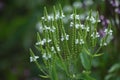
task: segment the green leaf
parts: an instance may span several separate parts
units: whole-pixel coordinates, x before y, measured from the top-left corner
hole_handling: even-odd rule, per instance
[[[49,76],[41,75],[39,75],[40,77],[45,78],[51,78]]]
[[[29,52],[30,50],[30,54],[33,58],[34,54],[34,53],[30,47]]]
[[[83,51],[80,53],[80,58],[83,66],[86,70],[90,70],[91,66],[91,60],[89,55]]]
[[[109,73],[116,72],[114,71],[119,71],[120,69],[120,63],[118,63],[114,64],[109,70]]]
[[[84,80],[97,80],[91,77],[91,76],[87,74],[83,74],[83,76]]]
[[[51,80],[58,80],[58,77],[57,72],[55,66],[56,65],[53,65],[49,68],[51,68],[50,73]]]
[[[98,57],[104,54],[102,53],[98,53],[100,54],[95,54],[92,56],[97,57]]]
[[[82,74],[77,74],[75,78],[77,80],[97,80],[91,77],[91,76],[86,73],[80,73]]]
[[[112,74],[108,74],[105,78],[105,80],[109,80],[115,77],[115,74],[113,72]]]

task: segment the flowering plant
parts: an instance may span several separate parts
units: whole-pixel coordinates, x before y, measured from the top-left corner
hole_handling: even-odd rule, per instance
[[[59,8],[57,11],[55,7],[54,8],[54,14],[50,16],[49,14],[48,16],[47,10],[48,9],[44,8],[44,17],[42,17],[40,21],[37,25],[38,27],[39,25],[40,32],[37,33],[37,41],[35,45],[35,46],[39,51],[42,56],[41,58],[40,56],[40,63],[38,59],[39,58],[38,54],[34,54],[32,50],[30,48],[30,55],[31,53],[30,62],[35,62],[38,67],[43,73],[45,75],[39,75],[44,78],[48,78],[52,80],[95,80],[95,79],[90,76],[92,63],[93,58],[94,58],[103,54],[98,51],[103,47],[107,45],[110,41],[112,34],[111,26],[110,26],[103,30],[104,36],[100,33],[99,34],[98,29],[97,27],[99,22],[100,22],[98,14],[93,16],[91,10],[89,14],[83,22],[81,21],[79,16],[76,11],[75,9],[73,13],[73,14],[70,15],[68,20],[68,24],[64,25],[64,20],[66,17],[63,12],[61,7],[59,4]],[[40,64],[41,60],[43,63]]]

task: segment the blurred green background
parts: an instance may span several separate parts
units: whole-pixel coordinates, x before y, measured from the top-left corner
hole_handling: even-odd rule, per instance
[[[107,80],[106,77],[108,77],[108,80],[120,80],[120,55],[119,51],[120,47],[120,35],[119,37],[120,31],[120,14],[115,13],[114,10],[114,6],[111,5],[109,0],[62,0],[0,0],[0,80],[41,80],[38,76],[39,72],[40,73],[34,64],[29,62],[29,48],[34,48],[34,45],[36,41],[36,32],[38,31],[36,27],[36,24],[41,16],[43,15],[43,9],[45,5],[50,13],[53,6],[59,4],[57,3],[61,3],[62,7],[65,8],[65,6],[77,7],[75,5],[75,1],[76,3],[80,2],[82,5],[82,7],[79,7],[80,4],[78,4],[78,11],[82,11],[81,13],[87,12],[88,11],[92,9],[93,10],[99,11],[99,13],[112,21],[112,25],[114,32],[114,38],[111,43],[111,44],[101,50],[105,53],[105,54],[98,59],[95,59],[93,65],[93,76],[97,78],[97,80]],[[113,68],[113,69],[110,73],[109,69],[110,69]],[[110,0],[113,1],[115,0]],[[117,18],[117,23],[116,21]]]

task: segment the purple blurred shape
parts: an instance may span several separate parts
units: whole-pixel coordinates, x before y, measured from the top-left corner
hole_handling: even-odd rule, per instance
[[[4,3],[0,1],[0,12],[4,7]]]
[[[120,14],[120,8],[116,8],[115,11],[116,13]]]
[[[111,0],[110,3],[113,7],[118,7],[119,6],[119,2],[115,0]]]
[[[106,29],[100,29],[99,32],[101,38],[105,36],[107,34],[103,31]]]
[[[107,27],[109,23],[109,20],[107,19],[102,15],[100,17],[101,22],[104,27]]]

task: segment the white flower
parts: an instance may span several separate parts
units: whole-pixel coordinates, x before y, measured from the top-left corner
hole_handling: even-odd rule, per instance
[[[90,27],[86,27],[86,31],[89,32],[90,31]]]
[[[69,35],[66,35],[66,40],[69,40]]]
[[[105,42],[103,43],[101,43],[100,46],[107,46],[107,43]]]
[[[64,37],[63,38],[62,36],[61,41],[64,41]]]
[[[66,16],[62,13],[60,17],[61,19],[65,17]]]
[[[53,46],[51,47],[51,51],[54,51],[55,50]]]
[[[46,43],[46,39],[44,39],[41,41],[36,43],[36,45],[44,45]]]
[[[47,40],[45,38],[42,40],[45,44]]]
[[[51,20],[51,16],[48,15],[47,17],[49,21]]]
[[[62,12],[61,16],[59,12],[57,12],[55,16],[56,21],[57,19],[61,19],[65,17],[64,13]]]
[[[114,32],[110,29],[109,33],[110,33]]]
[[[39,57],[40,56],[31,56],[30,58],[30,62],[32,62],[36,61]]]
[[[48,54],[48,58],[51,58],[51,54]]]
[[[45,53],[43,53],[42,57],[46,60],[48,60],[47,54]]]
[[[55,17],[56,21],[59,17],[59,13],[57,13]]]
[[[108,35],[106,39],[106,42],[109,43],[111,43],[109,42],[113,39],[113,35]]]
[[[62,34],[61,39],[61,41],[64,41],[64,36]]]
[[[47,19],[45,17],[41,17],[41,19],[47,21],[48,20],[49,21],[54,19],[53,15],[49,15],[48,14]]]
[[[45,30],[50,30],[50,27],[45,26]]]
[[[57,51],[60,51],[60,47],[57,46]]]
[[[111,35],[111,37],[113,32],[110,28],[110,30],[106,29],[103,31],[107,34]]]
[[[106,43],[102,44],[105,46],[108,44]]]
[[[36,25],[36,26],[40,33],[42,33],[44,29],[42,26],[42,25],[39,21]]]
[[[111,30],[106,29],[103,31],[107,34],[112,35],[113,31],[110,29]]]
[[[98,18],[97,22],[101,22],[100,18],[99,20]]]
[[[78,40],[80,39],[76,39],[75,42],[75,44],[81,44],[79,45],[83,44],[84,44],[84,43],[83,39]]]
[[[98,32],[95,33],[94,31],[91,35],[92,38],[94,39],[100,37],[100,36]]]
[[[47,42],[49,43],[53,40],[50,39],[48,39]]]
[[[55,32],[55,28],[56,29],[53,25],[51,29],[51,27],[47,27],[45,24],[44,30],[50,30],[51,32]]]
[[[61,41],[68,40],[69,40],[69,35],[64,34],[66,35],[64,37],[62,34],[61,39]]]
[[[96,38],[101,36],[99,34],[97,31],[96,33]]]
[[[84,43],[83,39],[80,39],[80,44],[84,44]]]
[[[91,16],[90,20],[92,23],[96,23],[96,21],[94,17],[92,16]]]
[[[108,31],[108,29],[105,29],[104,32],[107,33]]]
[[[56,52],[53,46],[52,45],[51,50],[54,54],[55,52],[56,54]]]
[[[53,25],[52,27],[54,31],[56,29]]]
[[[46,21],[48,20],[44,17],[41,17],[42,20]]]
[[[90,16],[88,16],[87,15],[86,20],[90,20]]]
[[[42,43],[40,42],[36,42],[36,45],[40,45]]]
[[[74,17],[79,20],[81,18],[79,17],[81,16],[77,15]]]
[[[47,59],[51,58],[51,54],[43,53],[43,56],[42,56],[45,60],[49,60]]]
[[[93,16],[87,16],[86,20],[92,21],[90,22],[93,23],[93,24],[97,22],[100,22],[100,20],[96,20]]]
[[[79,29],[80,24],[79,26],[79,24],[75,24],[75,28],[78,29]]]
[[[71,14],[70,17],[72,19],[74,19],[74,14]]]
[[[46,18],[42,17],[40,18],[43,20]]]
[[[50,28],[51,33],[52,32],[55,32],[55,28],[56,29],[53,25],[51,30]]]
[[[44,45],[45,42],[43,41],[39,41],[41,42],[37,42],[36,45]]]
[[[75,17],[75,19],[79,20],[80,18],[80,16],[79,15],[71,14],[70,17],[70,19],[74,19],[74,15]]]
[[[73,27],[74,23],[72,22],[70,22],[70,27]]]
[[[77,38],[75,41],[75,44],[78,44],[79,42],[79,40]]]
[[[51,32],[55,32],[55,30],[54,29],[50,29]]]
[[[80,26],[81,29],[84,29],[84,25],[82,23]]]
[[[76,77],[74,73],[73,76],[74,79]]]

